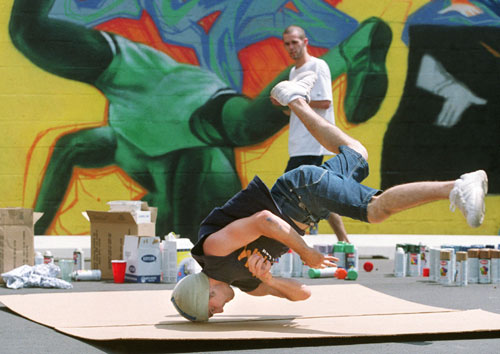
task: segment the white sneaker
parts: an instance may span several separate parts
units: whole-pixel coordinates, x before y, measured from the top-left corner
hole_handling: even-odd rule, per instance
[[[469,225],[474,228],[480,226],[484,220],[485,208],[484,200],[488,187],[488,181],[486,173],[482,170],[478,170],[478,171],[465,174],[455,181],[455,184],[449,196],[450,202],[450,210],[454,211],[457,206],[466,218]]]
[[[283,81],[277,84],[271,91],[271,96],[278,101],[281,105],[286,106],[290,102],[298,98],[302,98],[309,102],[310,98],[309,94],[316,81],[317,77],[316,73],[312,71],[306,71],[299,74],[292,80],[288,81]]]

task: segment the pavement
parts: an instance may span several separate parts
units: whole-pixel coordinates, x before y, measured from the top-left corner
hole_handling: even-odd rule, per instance
[[[369,343],[361,339],[349,340],[310,339],[290,340],[240,341],[175,342],[163,341],[109,341],[105,342],[81,340],[61,333],[17,315],[0,304],[0,353],[49,353],[53,354],[84,353],[222,353],[294,354],[339,353],[467,353],[475,352],[486,353],[498,353],[500,346],[500,332],[453,335],[426,335],[396,338],[371,338]],[[358,279],[354,282],[377,291],[411,301],[423,304],[454,309],[480,309],[500,314],[500,284],[470,284],[466,287],[446,286],[431,282],[421,277],[413,277],[397,278],[392,275],[393,261],[389,259],[369,258],[361,258],[360,265],[369,260],[375,265],[371,273],[360,270]],[[173,284],[115,284],[110,281],[97,281],[95,282],[73,282],[74,288],[69,290],[36,288],[13,290],[0,285],[0,295],[69,292],[111,291],[173,289]],[[305,284],[316,284],[341,283],[345,280],[324,278],[320,279],[302,279]],[[334,293],[331,301],[335,301]]]

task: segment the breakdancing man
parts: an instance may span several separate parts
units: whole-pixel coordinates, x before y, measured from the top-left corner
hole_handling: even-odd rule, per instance
[[[270,272],[272,262],[291,248],[298,253],[305,264],[314,268],[333,266],[336,258],[322,254],[307,245],[301,237],[308,225],[326,217],[332,212],[369,223],[379,223],[398,212],[427,203],[449,198],[451,205],[460,209],[471,227],[478,227],[484,219],[484,198],[487,192],[487,175],[482,170],[462,175],[458,180],[450,181],[417,182],[395,186],[385,191],[374,189],[360,184],[368,176],[367,151],[362,144],[316,114],[308,104],[310,90],[316,79],[316,73],[305,72],[294,80],[278,83],[271,92],[271,96],[281,104],[290,106],[315,138],[324,146],[337,155],[320,166],[302,166],[286,173],[279,178],[270,191],[258,177],[254,178],[246,188],[238,193],[223,206],[213,210],[201,224],[199,240],[192,250],[192,255],[201,264],[202,272],[190,275],[179,282],[174,289],[171,300],[179,313],[190,321],[205,321],[216,313],[221,313],[225,304],[234,298],[233,285],[254,296],[274,295],[293,301],[306,300],[311,294],[309,288],[294,279],[273,277]]]

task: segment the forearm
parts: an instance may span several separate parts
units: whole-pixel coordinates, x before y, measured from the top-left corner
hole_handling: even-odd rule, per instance
[[[303,255],[311,249],[305,242],[301,236],[295,231],[295,229],[282,219],[269,212],[262,215],[261,214],[259,224],[261,229],[262,235],[277,240],[290,248],[300,255],[304,259]]]
[[[254,276],[258,277],[262,282],[256,289],[248,293],[249,295],[256,296],[263,296],[270,295],[285,298],[291,301],[299,301],[304,300],[310,297],[311,293],[308,287],[293,279],[287,278],[274,278],[269,272],[270,264],[261,266],[266,270],[259,269],[257,266],[257,270],[254,266],[256,263],[254,259],[249,262],[252,263],[251,269],[255,272]]]
[[[203,246],[205,254],[217,256],[225,256],[238,249],[254,241],[260,237],[265,236],[280,242],[294,250],[304,259],[308,251],[311,252],[312,248],[308,247],[300,235],[285,221],[267,210],[263,210],[248,217],[236,220],[231,223],[222,229],[214,233],[207,238]]]
[[[293,279],[287,278],[281,278],[269,277],[271,278],[263,283],[270,289],[269,294],[285,298],[291,301],[301,301],[305,300],[310,297],[311,293],[310,289],[305,285]]]
[[[367,160],[368,158],[368,154],[366,148],[357,140],[351,137],[334,125],[324,119],[313,111],[304,99],[295,99],[287,104],[290,108],[298,117],[311,134],[316,138],[317,141],[327,149],[335,153],[339,154],[339,146],[343,145],[348,146],[358,152]]]

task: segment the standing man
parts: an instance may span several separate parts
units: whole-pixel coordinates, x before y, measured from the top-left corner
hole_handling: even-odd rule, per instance
[[[298,75],[307,71],[314,71],[317,75],[317,80],[311,91],[309,105],[320,116],[330,123],[335,124],[333,105],[332,82],[330,70],[327,63],[323,60],[310,55],[307,49],[308,41],[304,29],[298,26],[293,25],[286,28],[283,34],[283,41],[286,50],[295,63],[290,72],[289,79],[292,80]],[[290,117],[288,148],[290,157],[285,170],[287,172],[303,165],[311,165],[320,166],[323,162],[323,155],[331,155],[333,154],[320,144],[310,133],[292,110]],[[332,212],[327,219],[334,232],[339,240],[349,242],[343,222],[340,216]],[[310,228],[310,233],[317,233],[317,224],[313,224]]]

